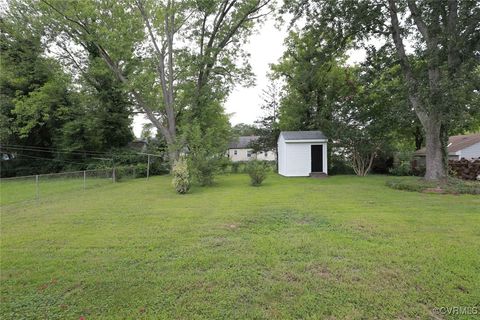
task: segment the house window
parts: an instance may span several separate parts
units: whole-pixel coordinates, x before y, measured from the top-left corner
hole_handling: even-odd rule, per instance
[[[237,155],[237,150],[234,150],[234,155]]]
[[[253,152],[249,151],[247,153],[247,157],[251,157],[252,153]]]

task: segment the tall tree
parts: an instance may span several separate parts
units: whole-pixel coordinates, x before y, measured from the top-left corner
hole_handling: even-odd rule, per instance
[[[75,43],[85,52],[92,43],[96,47],[103,60],[117,78],[128,91],[138,108],[142,110],[163,136],[169,145],[171,159],[176,160],[181,143],[177,140],[179,118],[187,109],[192,111],[197,115],[202,114],[205,105],[209,106],[213,93],[229,91],[225,84],[236,82],[249,73],[249,66],[240,62],[245,56],[239,45],[252,31],[254,23],[263,17],[270,0],[255,0],[239,1],[233,0],[213,1],[150,1],[146,0],[126,1],[103,0],[95,2],[86,0],[74,2],[57,0],[41,0],[39,4],[35,1],[31,7],[38,10],[49,30],[48,34],[59,43]],[[71,57],[78,59],[82,52],[72,52],[73,45],[59,46],[68,52]]]
[[[255,121],[258,126],[258,131],[259,139],[254,144],[254,150],[269,151],[274,150],[276,156],[278,159],[277,141],[280,133],[279,122],[280,102],[282,97],[280,84],[278,80],[273,80],[262,93],[263,103],[261,107],[263,114],[260,118]]]
[[[78,105],[68,124],[63,128],[61,138],[59,142],[64,149],[71,150],[87,150],[106,151],[111,149],[124,147],[134,138],[132,130],[132,105],[118,80],[113,75],[100,58],[95,46],[91,46],[84,70],[80,75],[80,79],[77,83],[80,91],[76,95]]]
[[[9,151],[16,154],[15,161],[9,162],[11,172],[5,173],[6,167],[2,170],[2,174],[15,174],[17,167],[26,167],[30,165],[36,169],[55,170],[58,164],[48,160],[54,157],[51,153],[39,154],[31,150],[24,151],[22,146],[49,148],[55,145],[55,139],[61,133],[61,129],[74,108],[70,88],[70,79],[55,60],[42,56],[43,50],[39,34],[30,33],[17,24],[7,19],[0,19],[1,30],[0,37],[0,60],[2,65],[0,75],[0,140],[3,151]],[[31,171],[22,171],[23,174],[31,174]]]
[[[480,35],[478,31],[478,21],[480,21],[480,6],[477,0],[420,1],[412,0],[395,0],[377,1],[373,0],[345,1],[315,0],[317,1],[287,1],[285,8],[294,13],[295,17],[305,16],[307,21],[306,28],[313,26],[332,31],[336,36],[331,38],[330,45],[337,48],[348,46],[352,40],[359,46],[372,36],[383,37],[394,44],[399,62],[408,91],[408,98],[425,132],[427,152],[427,168],[425,178],[429,180],[443,179],[446,175],[446,145],[449,127],[456,121],[462,121],[472,107],[473,96],[478,94],[478,82],[473,71],[478,67],[478,58],[475,56],[480,44]],[[411,54],[406,48],[405,38],[414,50]]]
[[[257,128],[255,125],[243,123],[241,123],[234,125],[232,128],[232,134],[235,136],[252,136],[256,134]]]

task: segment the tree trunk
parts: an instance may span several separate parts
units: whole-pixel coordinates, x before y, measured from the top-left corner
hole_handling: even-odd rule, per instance
[[[422,146],[424,139],[422,131],[420,126],[417,126],[416,125],[414,134],[415,138],[415,150],[418,150],[422,148]]]
[[[441,112],[439,106],[442,102],[439,98],[440,69],[437,64],[438,60],[438,40],[435,34],[430,34],[427,26],[421,17],[420,12],[414,0],[408,0],[407,2],[410,12],[419,32],[423,38],[427,46],[429,55],[428,64],[429,64],[428,73],[430,96],[430,104],[435,107],[428,110],[425,106],[418,89],[420,85],[415,76],[404,47],[401,28],[397,13],[398,12],[395,0],[388,0],[389,5],[391,28],[391,33],[395,46],[405,80],[408,86],[408,93],[409,99],[426,133],[425,139],[426,143],[426,169],[425,180],[437,180],[446,178],[446,168],[444,159],[444,146],[442,140]]]
[[[440,121],[435,119],[435,117],[430,116],[426,122],[425,128],[426,134],[426,167],[425,180],[438,180],[446,178],[446,170],[444,164],[444,156],[442,151],[441,130],[441,125]]]

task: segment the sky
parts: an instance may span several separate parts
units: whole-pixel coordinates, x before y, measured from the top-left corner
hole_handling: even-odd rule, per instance
[[[262,90],[267,88],[269,82],[268,75],[270,68],[270,64],[275,63],[279,60],[283,53],[284,49],[284,41],[288,32],[286,24],[277,29],[275,20],[272,16],[262,24],[257,32],[249,38],[249,42],[245,44],[245,49],[251,54],[250,63],[256,79],[254,86],[250,87],[236,86],[224,105],[227,114],[230,114],[230,123],[233,125],[241,123],[253,124],[262,114],[261,108],[262,100],[261,96]],[[143,124],[148,122],[143,115],[137,115],[134,119],[134,133],[138,138],[140,136]],[[356,63],[361,61],[365,58],[365,54],[364,50],[353,50],[348,53],[350,56],[348,63]]]

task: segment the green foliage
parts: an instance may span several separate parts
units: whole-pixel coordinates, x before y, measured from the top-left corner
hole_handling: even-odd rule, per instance
[[[286,83],[280,109],[280,127],[285,130],[322,130],[332,142],[330,146],[335,154],[349,161],[350,165],[358,175],[366,175],[370,170],[374,159],[379,151],[385,148],[393,140],[391,115],[386,101],[378,98],[376,92],[369,89],[368,67],[364,66],[352,67],[345,64],[343,54],[339,52],[332,52],[330,47],[317,45],[317,38],[323,36],[323,31],[313,28],[304,34],[300,35],[294,33],[290,35],[289,46],[281,61],[274,69],[277,76],[285,79]]]
[[[173,178],[172,180],[172,184],[178,194],[185,194],[189,191],[191,184],[188,165],[186,160],[181,156],[175,163],[172,170],[172,174]]]
[[[342,156],[338,154],[334,153],[330,151],[329,153],[328,164],[328,174],[330,175],[347,174],[354,174],[354,172],[351,166],[346,159]]]
[[[446,181],[435,182],[429,181],[419,178],[400,178],[389,180],[385,184],[391,188],[400,190],[418,192],[454,194],[467,194],[480,195],[480,182],[474,181],[467,181],[456,178],[449,177]]]
[[[240,124],[237,124],[232,127],[232,134],[235,136],[250,136],[255,135],[257,131],[257,127],[254,125],[242,123],[238,123]]]
[[[260,186],[267,176],[268,168],[266,163],[262,161],[256,160],[252,160],[248,162],[247,167],[247,171],[250,177],[251,185],[254,186]]]
[[[213,99],[210,101],[203,100],[204,105],[200,114],[198,110],[193,110],[189,112],[186,118],[191,119],[190,124],[183,123],[184,130],[183,138],[186,142],[186,148],[189,167],[196,181],[203,186],[208,186],[213,184],[215,175],[221,170],[223,164],[226,160],[225,152],[231,137],[230,127],[222,106]]]
[[[98,55],[90,54],[84,71],[75,86],[58,61],[44,55],[44,48],[40,40],[45,30],[36,27],[40,22],[40,17],[26,14],[28,10],[17,16],[12,10],[1,19],[0,57],[2,64],[2,71],[0,75],[0,140],[7,151],[17,155],[14,159],[2,164],[2,176],[31,174],[83,169],[92,161],[91,157],[77,151],[91,150],[98,152],[104,152],[114,148],[123,147],[132,140],[130,103],[106,66],[98,63]],[[16,2],[10,3],[15,8]]]
[[[253,152],[264,151],[272,151],[277,155],[277,141],[280,133],[279,118],[280,102],[282,97],[281,94],[280,84],[276,81],[272,81],[267,88],[268,89],[263,90],[263,103],[261,107],[263,115],[255,121],[258,126],[257,134],[259,137],[252,145]]]
[[[397,109],[396,105],[404,105],[399,114],[410,115],[413,110],[417,119],[410,121],[412,117],[395,117],[411,129],[395,131],[403,134],[409,131],[415,136],[415,148],[419,149],[423,141],[420,122],[425,132],[427,148],[427,167],[426,178],[433,180],[445,178],[447,158],[446,145],[450,134],[472,129],[478,126],[480,111],[478,88],[479,79],[478,50],[479,37],[476,29],[480,18],[477,1],[468,0],[446,1],[405,1],[391,0],[381,3],[372,0],[360,1],[327,1],[323,0],[303,1],[285,1],[283,10],[293,14],[296,20],[308,21],[301,28],[300,34],[307,39],[299,44],[305,44],[293,52],[306,53],[307,60],[291,59],[286,61],[288,71],[288,63],[299,64],[303,62],[313,70],[302,73],[306,79],[320,69],[315,64],[323,59],[316,60],[315,45],[326,48],[327,56],[323,61],[327,61],[332,52],[344,52],[350,48],[366,47],[367,39],[378,38],[386,39],[386,43],[380,51],[387,49],[390,61],[383,59],[383,65],[389,69],[375,67],[379,61],[367,60],[366,65],[372,69],[375,78],[365,84],[373,98],[373,102],[384,100],[393,102],[392,106],[386,105],[387,109]],[[311,87],[306,86],[305,94],[291,95],[301,101],[302,96],[310,98]],[[414,48],[410,54],[405,48],[407,40],[409,47]],[[405,98],[395,101],[397,97],[408,97],[407,104]],[[318,99],[323,99],[322,95],[314,95]],[[310,110],[309,104],[301,106]],[[308,85],[311,81],[298,82]],[[397,76],[400,70],[403,79]],[[394,78],[387,77],[390,73]]]
[[[238,173],[239,171],[240,163],[238,162],[232,162],[231,165],[231,172],[234,173]]]
[[[137,164],[118,166],[115,167],[115,180],[118,182],[128,179],[144,178],[147,177],[147,164],[141,163],[137,163]]]
[[[408,176],[413,174],[412,171],[412,167],[411,163],[413,155],[411,152],[398,152],[394,160],[394,167],[389,170],[390,174],[397,176]]]

